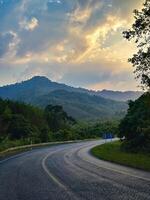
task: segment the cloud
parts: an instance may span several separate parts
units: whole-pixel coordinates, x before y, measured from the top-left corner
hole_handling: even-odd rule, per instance
[[[86,1],[78,0],[76,5],[72,12],[70,13],[68,13],[68,15],[70,19],[70,24],[72,24],[74,26],[82,26],[86,25],[88,21],[91,17],[93,13],[97,10],[101,8],[102,4],[101,2],[96,0],[94,1]]]
[[[108,49],[109,51],[109,56],[111,51],[111,50],[109,50],[114,45],[109,42],[109,38],[112,42],[112,36],[116,35],[116,37],[120,40],[116,42],[118,43],[123,40],[122,39],[122,33],[120,33],[124,30],[122,28],[127,25],[127,21],[119,17],[111,15],[107,15],[105,20],[101,23],[95,27],[90,28],[86,31],[79,26],[71,26],[69,31],[70,35],[69,36],[69,40],[72,45],[72,48],[74,53],[70,58],[68,61],[72,62],[72,60],[77,63],[83,62],[83,63],[87,61],[88,60],[92,60],[97,59],[97,58],[99,54],[99,59],[102,58],[102,53],[103,55],[103,59],[107,59],[108,58],[107,51]],[[104,48],[108,45],[109,43],[109,48]],[[112,52],[112,56],[110,57],[114,57],[113,51]],[[116,57],[118,57],[117,53]]]
[[[119,62],[118,61],[112,62],[114,63],[107,61],[108,62],[100,61],[96,63],[90,62],[82,63],[77,66],[74,65],[68,66],[61,79],[58,79],[59,82],[65,82],[65,83],[73,85],[77,87],[85,87],[90,89],[94,89],[93,88],[97,90],[104,89],[123,90],[127,90],[131,89],[131,85],[136,91],[138,82],[135,82],[133,73],[132,72],[132,68],[130,68],[130,67],[126,69],[126,65],[124,63],[121,67]]]
[[[59,0],[49,0],[49,3],[56,3],[60,4],[63,3]]]
[[[20,41],[17,34],[16,33],[12,31],[10,31],[0,34],[0,56],[1,58],[5,56],[7,53],[7,57],[12,56],[14,56],[16,54],[16,50],[17,46]]]
[[[92,10],[89,8],[87,8],[83,10],[78,7],[73,13],[69,13],[68,15],[70,18],[70,22],[74,24],[77,24],[86,23],[86,22],[90,17]]]
[[[130,88],[132,83],[134,89],[135,87],[133,76],[128,74],[132,74],[132,67],[128,64],[127,59],[134,53],[135,49],[134,45],[124,40],[121,32],[131,26],[133,19],[132,10],[136,8],[140,8],[143,0],[87,0],[21,0],[22,1],[15,0],[12,2],[4,2],[0,9],[1,24],[0,29],[0,65],[3,66],[10,66],[12,78],[7,80],[18,80],[20,76],[25,78],[34,75],[46,75],[52,79],[74,85],[92,88],[111,87]],[[3,69],[3,74],[9,72],[8,68]],[[129,78],[129,84],[126,82]],[[2,69],[1,66],[0,73]]]
[[[38,28],[39,23],[37,18],[33,17],[32,16],[31,20],[27,21],[27,19],[25,19],[19,22],[19,24],[22,30],[23,29],[30,31],[33,31],[37,26]]]
[[[6,34],[1,34],[0,37],[0,56],[1,58],[4,54],[5,56],[5,53],[9,50],[9,46],[13,39],[13,35],[10,33],[4,33]]]

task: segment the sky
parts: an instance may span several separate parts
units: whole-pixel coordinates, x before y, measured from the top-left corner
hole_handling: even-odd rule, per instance
[[[0,0],[0,86],[22,81],[38,75],[46,76],[51,80],[77,87],[83,87],[96,90],[108,89],[117,90],[138,90],[137,86],[138,82],[134,78],[132,65],[128,63],[128,59],[136,50],[134,43],[126,41],[122,36],[122,32],[130,27],[134,21],[133,14],[134,9],[140,9],[144,0],[57,0]]]

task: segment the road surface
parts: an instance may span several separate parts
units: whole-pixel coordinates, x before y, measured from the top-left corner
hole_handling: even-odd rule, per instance
[[[150,200],[150,173],[122,166],[99,160],[91,156],[89,152],[91,147],[104,143],[103,139],[98,141],[93,141],[69,144],[65,144],[37,149],[14,156],[4,160],[0,161],[0,200]]]

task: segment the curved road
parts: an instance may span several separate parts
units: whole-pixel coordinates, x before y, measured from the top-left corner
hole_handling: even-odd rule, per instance
[[[14,156],[0,162],[0,200],[133,200],[150,200],[150,173],[125,167],[107,162],[96,159],[89,154],[89,151],[93,146],[104,143],[103,139],[98,141],[82,142],[78,143],[66,144],[37,149]]]

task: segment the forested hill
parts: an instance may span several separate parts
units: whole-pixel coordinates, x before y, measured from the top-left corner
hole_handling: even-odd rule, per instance
[[[43,76],[36,76],[32,78],[31,79],[14,84],[8,85],[1,87],[0,88],[0,96],[4,98],[15,99],[21,99],[24,95],[27,99],[28,98],[32,95],[37,96],[45,95],[53,91],[58,90],[62,90],[74,92],[87,92],[88,90],[77,88],[76,88],[55,82],[53,82],[47,78]]]
[[[119,101],[135,100],[136,99],[142,95],[142,92],[132,91],[124,91],[126,92],[107,90],[97,91],[89,90],[82,88],[77,88],[66,85],[61,83],[53,82],[47,78],[43,76],[36,76],[28,80],[18,83],[1,87],[0,88],[0,96],[6,98],[14,99],[18,99],[22,97],[23,95],[26,96],[30,96],[30,94],[39,96],[48,94],[53,91],[58,90],[64,90],[70,92],[74,92],[85,93],[91,95],[100,96],[105,98],[114,100]]]
[[[45,109],[41,109],[37,107],[18,102],[16,102],[9,100],[4,100],[0,99],[0,151],[1,151],[10,147],[34,143],[38,143],[56,141],[72,140],[92,138],[98,137],[102,136],[105,131],[110,131],[116,135],[118,125],[118,121],[106,122],[102,121],[98,121],[95,123],[79,123],[71,117],[63,110],[62,106],[56,106],[48,105]]]
[[[39,106],[43,108],[49,104],[56,105],[61,105],[68,114],[76,119],[86,120],[105,119],[116,118],[120,118],[124,116],[128,107],[126,102],[119,102],[104,98],[88,90],[79,88],[74,88],[63,84],[55,83],[57,82],[52,82],[48,79],[44,77],[35,77],[31,79],[20,83],[12,85],[6,86],[0,88],[0,97],[6,99],[6,98],[32,104],[33,105]]]
[[[48,103],[52,104],[53,105],[62,105],[64,109],[68,114],[76,119],[88,120],[89,119],[93,120],[100,119],[109,119],[116,118],[118,119],[124,116],[128,107],[127,103],[122,102],[118,102],[100,97],[98,96],[74,92],[70,92],[63,90],[57,90],[52,92],[47,95],[41,96],[37,98],[32,99],[30,103],[44,108]]]
[[[120,91],[104,90],[100,91],[97,91],[97,95],[101,96],[102,97],[118,101],[122,101],[135,100],[139,98],[143,93],[144,92],[136,91],[123,91],[125,92]]]
[[[23,144],[27,143],[28,144],[30,139],[33,143],[46,142],[53,140],[57,140],[57,133],[55,136],[54,134],[61,130],[68,129],[71,125],[75,123],[75,121],[72,117],[68,116],[61,106],[55,106],[49,105],[44,109],[43,110],[33,106],[18,102],[14,102],[9,100],[4,100],[0,99],[0,143],[2,142],[7,143],[7,139],[9,141],[18,140],[23,142]],[[62,133],[62,138],[59,139],[68,139]]]

